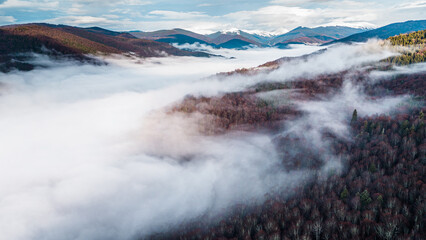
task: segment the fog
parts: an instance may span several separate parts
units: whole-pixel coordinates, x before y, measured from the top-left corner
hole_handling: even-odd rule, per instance
[[[395,54],[392,50],[375,42],[362,45],[336,47],[307,61],[295,61],[272,72],[255,76],[209,77],[215,73],[256,66],[281,57],[309,54],[322,48],[300,46],[295,49],[282,50],[274,49],[221,50],[207,49],[212,53],[224,56],[211,58],[173,57],[150,59],[107,58],[108,65],[98,66],[79,64],[71,61],[53,62],[39,55],[36,60],[51,68],[41,68],[28,72],[15,72],[0,75],[0,224],[0,235],[5,239],[19,240],[24,239],[133,239],[164,230],[204,214],[218,213],[237,203],[261,202],[266,193],[278,190],[285,192],[310,177],[312,173],[307,170],[290,171],[280,170],[281,159],[273,141],[276,135],[248,132],[234,132],[213,136],[204,136],[197,128],[197,123],[205,117],[200,115],[166,114],[165,108],[182,100],[187,94],[211,96],[244,89],[262,81],[286,81],[294,77],[332,72],[357,67],[362,68],[364,64]],[[319,143],[323,129],[331,129],[343,137],[348,137],[347,118],[356,107],[361,115],[387,112],[404,101],[405,97],[370,100],[349,79],[338,94],[322,101],[294,103],[305,113],[304,118],[286,124],[282,134],[303,132],[315,144]],[[325,164],[323,169],[340,168],[339,163]],[[308,128],[313,131],[304,131],[307,123],[318,128]]]
[[[424,63],[418,63],[407,66],[396,66],[390,71],[373,71],[370,75],[370,81],[373,83],[382,80],[390,79],[388,78],[395,75],[410,74],[426,72],[426,63],[422,62]]]
[[[289,79],[302,76],[307,77],[312,77],[320,74],[335,73],[354,68],[362,69],[362,67],[368,64],[373,63],[391,56],[399,55],[394,48],[383,43],[383,42],[374,39],[367,42],[367,43],[348,45],[336,45],[329,48],[322,54],[318,54],[313,57],[306,60],[293,61],[289,63],[284,63],[285,66],[274,72],[269,74],[268,78],[273,79]]]

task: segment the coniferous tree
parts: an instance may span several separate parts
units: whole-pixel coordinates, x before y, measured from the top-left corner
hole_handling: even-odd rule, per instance
[[[356,109],[353,111],[351,123],[355,123],[357,120],[357,110]]]

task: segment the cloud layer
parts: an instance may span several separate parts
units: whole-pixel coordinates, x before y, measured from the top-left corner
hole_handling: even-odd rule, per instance
[[[372,1],[356,0],[337,0],[317,1],[313,0],[295,1],[291,0],[253,1],[233,1],[231,5],[226,1],[200,1],[196,4],[189,0],[182,1],[178,4],[170,0],[154,1],[137,0],[115,1],[82,0],[74,1],[39,0],[7,0],[0,3],[0,15],[10,16],[6,18],[0,18],[0,24],[32,22],[44,22],[82,26],[99,26],[117,30],[153,30],[179,28],[183,28],[201,33],[207,33],[234,28],[251,31],[284,32],[299,26],[314,27],[320,25],[339,25],[359,27],[365,27],[382,26],[393,22],[414,19],[423,19],[426,2],[422,0],[411,1],[379,0]]]
[[[220,209],[244,198],[257,198],[288,177],[295,181],[304,176],[274,175],[269,178],[265,177],[277,160],[269,137],[255,134],[233,135],[206,138],[199,135],[192,120],[177,116],[170,117],[153,113],[191,93],[215,94],[241,86],[241,82],[228,86],[216,81],[198,80],[218,72],[256,65],[285,54],[285,50],[268,51],[267,55],[259,49],[243,51],[228,51],[220,53],[237,59],[183,57],[143,60],[108,59],[110,66],[77,65],[72,62],[52,62],[41,57],[36,61],[52,67],[24,73],[1,74],[0,121],[0,142],[3,146],[0,151],[0,214],[1,236],[11,240],[27,239],[127,239],[167,227],[210,210]],[[183,164],[180,159],[193,157],[193,161]],[[302,53],[311,52],[316,49],[308,48]]]
[[[72,62],[56,63],[43,58],[37,60],[54,67],[24,73],[16,72],[0,75],[1,88],[0,107],[0,201],[0,235],[6,239],[16,240],[27,239],[85,239],[128,239],[167,229],[202,214],[217,213],[236,203],[262,201],[265,194],[276,190],[285,191],[292,188],[310,176],[309,170],[284,171],[281,167],[282,156],[275,150],[274,136],[264,133],[234,132],[217,136],[203,136],[195,128],[201,116],[170,115],[164,112],[164,108],[181,100],[188,94],[209,96],[242,89],[265,80],[286,81],[296,76],[334,72],[350,67],[355,67],[390,55],[389,50],[373,42],[363,45],[332,48],[325,57],[318,56],[306,62],[298,62],[269,74],[254,77],[206,78],[212,74],[237,68],[255,66],[280,56],[292,56],[310,53],[319,48],[309,47],[292,50],[265,49],[235,50],[221,50],[217,53],[236,59],[177,57],[144,60],[108,59],[110,66],[78,65]],[[399,104],[405,98],[396,98],[371,101],[363,97],[362,91],[352,85],[349,79],[343,90],[330,100],[298,103],[299,108],[306,113],[306,118],[293,123],[282,134],[303,132],[316,142],[312,136],[321,132],[321,128],[311,128],[313,132],[296,130],[307,123],[345,134],[345,120],[355,106],[360,108],[360,115],[384,112]],[[339,162],[327,162],[324,158],[324,168],[339,168]],[[336,64],[323,58],[343,63]],[[325,67],[324,62],[333,67]]]

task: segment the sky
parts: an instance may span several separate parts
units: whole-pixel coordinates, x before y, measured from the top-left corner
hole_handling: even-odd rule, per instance
[[[357,27],[379,27],[395,22],[424,19],[424,13],[426,9],[426,0],[268,0],[264,1],[256,0],[127,0],[118,1],[111,0],[0,0],[0,25],[4,25],[35,22],[43,22],[85,27],[98,26],[114,30],[131,30],[150,31],[164,29],[182,28],[204,34],[222,30],[239,29],[254,32],[277,33],[284,33],[299,26],[312,27],[330,25],[337,25]]]

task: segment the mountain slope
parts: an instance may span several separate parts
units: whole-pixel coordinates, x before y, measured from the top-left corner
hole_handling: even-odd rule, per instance
[[[240,39],[232,39],[228,41],[218,45],[216,46],[220,48],[235,49],[243,49],[244,47],[248,47],[254,44],[251,43]]]
[[[408,65],[408,64],[424,62],[426,61],[426,29],[421,31],[415,32],[409,34],[405,34],[392,37],[388,39],[392,45],[397,46],[405,46],[410,48],[404,50],[401,55],[397,56],[391,57],[385,60],[387,62],[393,63],[397,65]]]
[[[199,43],[209,45],[214,47],[239,48],[251,45],[262,47],[263,46],[276,46],[285,48],[289,44],[299,43],[302,44],[320,44],[332,41],[357,33],[365,31],[362,29],[338,26],[332,26],[328,27],[323,27],[313,28],[299,27],[285,34],[277,36],[270,35],[264,36],[258,34],[246,32],[238,29],[234,29],[227,31],[219,31],[211,34],[205,35],[198,34],[193,32],[181,29],[163,30],[152,32],[130,32],[130,34],[138,38],[153,40],[160,42],[174,43],[181,44],[190,43],[188,44]]]
[[[156,39],[157,42],[163,42],[171,44],[174,43],[181,45],[184,44],[191,44],[198,43],[208,45],[213,45],[209,42],[203,41],[203,40],[186,35],[182,34],[177,34],[173,35],[170,35],[166,37],[162,38]]]
[[[228,41],[235,40],[240,40],[254,45],[258,45],[259,46],[267,43],[270,39],[270,38],[262,36],[255,34],[250,34],[250,33],[239,30],[231,30],[229,31],[218,32],[211,34],[207,35],[211,40],[212,38],[212,42],[218,45],[222,44]]]
[[[352,35],[342,39],[335,41],[331,43],[346,42],[364,42],[371,38],[387,39],[392,36],[413,32],[426,29],[426,20],[420,20],[416,21],[410,21],[390,24],[380,28]]]
[[[319,44],[328,42],[352,35],[352,34],[361,32],[364,30],[360,29],[347,27],[337,26],[331,26],[329,27],[323,27],[313,28],[299,27],[285,34],[280,35],[276,37],[270,41],[270,45],[274,45],[281,44],[279,45],[294,43],[298,43]]]
[[[189,31],[181,29],[173,29],[171,30],[163,30],[151,32],[131,32],[130,34],[138,38],[143,39],[153,40],[159,42],[182,44],[189,44],[198,43],[212,46],[218,48],[241,48],[246,46],[253,45],[259,46],[263,44],[260,43],[260,37],[246,33],[241,31],[237,32],[218,32],[211,34],[207,35],[203,35],[199,34]]]
[[[154,41],[134,38],[130,35],[111,31],[99,28],[92,28],[86,29],[62,25],[40,24],[26,24],[22,25],[15,25],[0,27],[0,57],[1,71],[7,71],[12,68],[17,68],[21,70],[30,70],[34,67],[25,62],[29,57],[28,53],[35,53],[58,57],[68,57],[82,61],[95,61],[85,54],[101,55],[116,54],[124,54],[131,53],[140,57],[160,57],[165,55],[188,56],[201,56],[205,57],[210,55],[203,53],[191,52],[178,49],[168,44]]]
[[[212,40],[212,43],[219,45],[223,44],[232,40],[239,40],[239,42],[245,42],[247,46],[251,44],[259,46],[261,45],[260,43],[237,34],[231,34],[221,33],[219,32],[214,34],[208,35]]]
[[[255,33],[250,33],[243,31],[240,30],[240,35],[244,37],[253,41],[255,41],[259,43],[267,45],[271,39],[275,37],[275,35],[262,35]]]
[[[129,33],[125,32],[117,32],[105,29],[98,27],[89,27],[91,28],[86,28],[84,29],[90,32],[98,33],[106,35],[114,36],[118,36],[123,37],[136,39],[137,38]]]
[[[173,42],[172,40],[176,39],[178,41],[178,40],[181,36],[185,36],[192,40],[197,39],[200,43],[202,42],[211,43],[211,39],[203,35],[192,32],[187,30],[181,29],[174,29],[170,30],[162,30],[151,32],[131,32],[131,35],[141,39],[155,40],[170,39],[169,41],[165,40],[162,41],[169,42]]]

